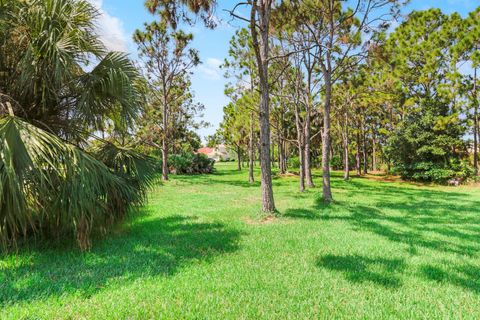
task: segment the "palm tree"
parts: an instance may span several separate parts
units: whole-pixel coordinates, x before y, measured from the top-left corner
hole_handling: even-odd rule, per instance
[[[94,22],[99,12],[86,0],[39,0],[25,1],[15,0],[0,3],[0,240],[6,248],[15,243],[19,237],[33,234],[61,236],[74,233],[81,249],[90,247],[90,234],[95,229],[105,230],[107,226],[123,217],[130,207],[143,201],[146,189],[152,180],[153,168],[149,159],[124,148],[114,148],[110,143],[101,147],[104,152],[95,153],[105,164],[83,150],[90,142],[93,132],[102,131],[107,122],[117,130],[126,130],[133,124],[142,104],[142,98],[136,89],[137,71],[125,54],[107,51],[95,32]]]

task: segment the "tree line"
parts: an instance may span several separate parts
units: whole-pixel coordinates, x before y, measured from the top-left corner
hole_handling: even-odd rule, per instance
[[[478,108],[477,69],[479,62],[480,8],[463,18],[457,14],[446,15],[437,9],[413,12],[404,17],[399,16],[403,1],[365,0],[352,1],[347,8],[342,1],[332,0],[281,1],[256,0],[238,3],[228,11],[232,18],[245,23],[245,28],[238,30],[230,43],[229,56],[222,66],[230,82],[224,90],[231,101],[224,109],[224,121],[211,141],[222,141],[236,150],[240,164],[242,156],[248,158],[249,181],[254,182],[253,167],[258,159],[261,171],[262,210],[268,213],[276,211],[272,183],[272,166],[278,166],[279,172],[298,171],[300,191],[313,187],[312,167],[322,167],[322,195],[325,202],[331,202],[330,170],[343,169],[347,181],[352,168],[361,174],[381,169],[398,173],[408,179],[443,182],[453,179],[464,179],[478,174]],[[204,106],[195,101],[190,75],[200,62],[198,53],[191,45],[193,36],[179,27],[201,20],[215,30],[217,2],[209,0],[147,0],[145,6],[158,19],[136,31],[133,37],[139,52],[138,61],[131,61],[125,54],[107,51],[94,28],[98,11],[86,0],[60,0],[0,1],[0,241],[5,249],[14,246],[18,240],[32,235],[56,239],[74,235],[81,249],[89,249],[93,232],[103,232],[145,201],[146,192],[153,182],[160,162],[163,180],[167,180],[173,162],[187,171],[190,164],[206,172],[211,170],[211,163],[191,155],[201,144],[195,129],[207,125],[201,118]],[[389,22],[401,21],[395,29]]]
[[[275,209],[273,194],[271,165],[277,162],[281,174],[287,170],[288,158],[300,174],[300,190],[313,186],[311,167],[318,163],[322,170],[322,195],[325,203],[333,200],[330,184],[330,169],[343,169],[345,179],[349,179],[350,169],[354,168],[359,175],[382,169],[400,174],[403,178],[426,181],[445,182],[451,179],[464,179],[478,173],[478,102],[477,79],[480,13],[478,8],[464,18],[456,13],[447,16],[438,9],[414,11],[402,17],[401,10],[407,1],[360,0],[347,3],[331,0],[287,1],[258,0],[237,3],[228,11],[233,19],[245,22],[245,29],[238,31],[232,40],[228,58],[223,65],[231,82],[225,90],[231,101],[224,109],[224,121],[211,141],[222,141],[232,146],[240,157],[243,153],[249,157],[249,178],[252,182],[253,159],[260,161],[263,211],[272,213]],[[216,1],[174,1],[148,2],[153,11],[175,23],[191,11],[208,22]]]

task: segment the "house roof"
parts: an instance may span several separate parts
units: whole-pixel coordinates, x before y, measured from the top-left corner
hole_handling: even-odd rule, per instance
[[[197,153],[199,153],[207,155],[211,154],[214,150],[215,149],[207,147],[203,147],[199,149],[198,148]]]

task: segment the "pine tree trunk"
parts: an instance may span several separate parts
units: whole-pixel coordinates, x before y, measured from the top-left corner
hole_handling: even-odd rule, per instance
[[[329,203],[333,200],[330,183],[330,159],[329,155],[330,153],[330,120],[331,98],[331,93],[332,89],[331,84],[331,75],[328,71],[324,76],[325,80],[325,92],[324,115],[324,130],[323,134],[322,157],[323,183],[323,202]]]
[[[237,154],[237,168],[240,172],[242,168],[241,159],[241,152],[240,145],[238,145],[237,148],[236,152]]]
[[[279,168],[280,174],[284,174],[286,173],[285,160],[285,155],[284,142],[281,136],[279,134]]]
[[[249,143],[249,181],[250,183],[254,183],[254,176],[253,172],[254,162],[254,135],[253,112],[251,112],[250,115],[250,122]]]
[[[299,188],[300,192],[304,192],[305,188],[305,160],[304,155],[305,157],[304,138],[304,132],[299,113],[298,105],[295,105],[295,122],[297,134],[298,151],[299,159]]]
[[[309,188],[314,187],[314,186],[311,169],[311,143],[310,139],[311,135],[311,130],[310,107],[308,102],[306,105],[306,109],[304,139],[304,149],[305,173],[306,183]]]
[[[166,138],[163,138],[162,141],[162,180],[167,181],[168,179],[168,155],[168,148],[166,140]]]
[[[344,149],[344,180],[347,181],[349,180],[349,170],[350,172],[349,163],[349,145],[348,134],[349,136],[348,127],[348,112],[345,112],[345,122],[344,126],[345,126],[343,141]]]
[[[376,137],[375,132],[372,128],[372,171],[377,171],[377,166],[376,149]]]
[[[362,122],[362,126],[363,144],[363,174],[367,174],[368,172],[368,159],[367,146],[366,131],[363,123]]]
[[[361,154],[360,147],[360,134],[357,130],[356,137],[356,167],[357,175],[360,176],[361,176],[361,163],[360,152]]]
[[[478,176],[479,172],[478,167],[478,138],[480,137],[479,128],[478,111],[477,90],[477,68],[474,68],[473,92],[474,114],[474,126],[473,130],[474,142],[474,160],[473,158],[474,164],[474,172],[475,176]]]
[[[260,134],[260,155],[262,202],[262,211],[268,213],[274,213],[275,207],[273,193],[270,152],[270,132],[269,119],[270,115],[269,102],[268,64],[269,50],[269,29],[271,6],[270,0],[257,0],[251,6],[251,12],[250,21],[251,25],[250,29],[252,36],[252,43],[255,51],[259,76],[260,102],[259,114]],[[260,32],[257,31],[257,25],[258,23]],[[258,22],[256,20],[258,7]]]
[[[167,181],[169,172],[168,167],[168,141],[167,143],[168,135],[168,105],[166,99],[166,97],[164,97],[163,116],[163,127],[162,148],[162,180]]]

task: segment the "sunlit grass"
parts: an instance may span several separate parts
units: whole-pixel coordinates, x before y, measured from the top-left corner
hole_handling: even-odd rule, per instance
[[[138,215],[104,239],[96,239],[90,252],[82,253],[69,243],[46,248],[41,244],[21,249],[18,254],[0,257],[0,318],[28,318],[95,318],[99,319],[144,318],[246,319],[341,318],[345,319],[414,318],[478,318],[480,311],[480,191],[470,187],[429,187],[359,178],[344,183],[339,172],[333,179],[334,204],[324,205],[320,198],[320,187],[299,193],[297,177],[275,178],[274,185],[279,217],[265,224],[256,219],[260,209],[260,192],[258,182],[251,186],[245,171],[237,172],[233,164],[218,164],[216,175],[180,176],[151,192],[149,205]]]

